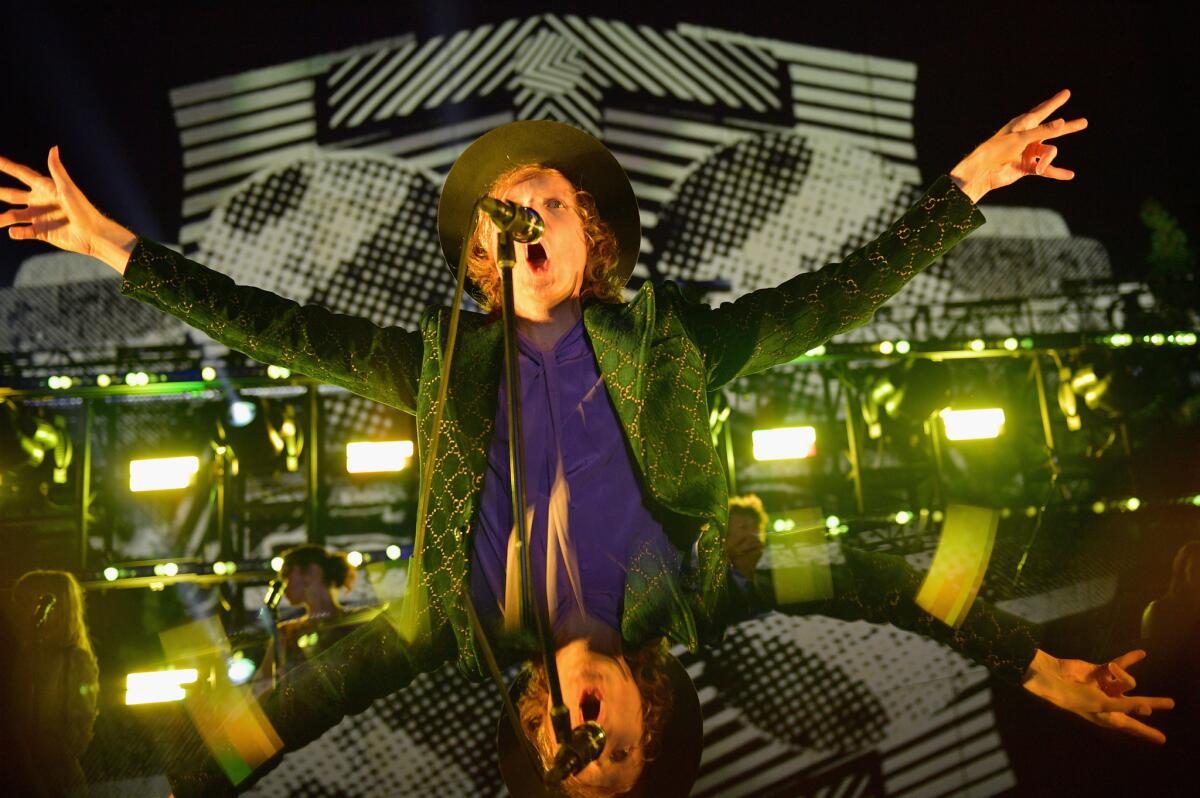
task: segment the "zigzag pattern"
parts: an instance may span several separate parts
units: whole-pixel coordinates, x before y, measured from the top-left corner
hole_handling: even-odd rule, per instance
[[[542,30],[523,50],[516,63],[516,73],[507,86],[515,90],[514,101],[519,119],[553,119],[576,125],[596,136],[600,136],[601,90],[590,80],[587,61],[571,41],[550,30]]]

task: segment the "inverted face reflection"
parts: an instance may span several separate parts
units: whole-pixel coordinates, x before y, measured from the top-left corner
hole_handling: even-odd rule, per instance
[[[564,701],[569,709],[572,729],[590,720],[598,723],[605,731],[606,741],[601,757],[588,765],[575,777],[575,781],[616,795],[633,788],[646,765],[642,748],[643,726],[643,710],[641,694],[623,655],[612,656],[590,649],[585,640],[576,640],[560,648],[556,655]],[[553,740],[553,732],[549,727],[549,709],[548,705],[545,731]]]
[[[575,206],[575,189],[561,174],[548,172],[537,174],[514,185],[502,194],[500,198],[535,210],[544,222],[544,234],[537,244],[515,244],[517,261],[514,271],[514,301],[517,315],[532,320],[546,319],[551,310],[566,300],[579,297],[588,255],[584,228]],[[494,237],[489,236],[489,247],[495,248]]]

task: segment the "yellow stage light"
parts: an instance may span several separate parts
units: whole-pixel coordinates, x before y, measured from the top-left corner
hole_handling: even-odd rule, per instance
[[[272,571],[278,572],[282,569],[284,562],[283,557],[277,556],[272,558],[270,563]]]
[[[112,378],[107,374],[101,374],[97,375],[96,381],[97,387],[106,388],[110,386],[112,382]]]
[[[198,679],[198,670],[191,669],[167,670],[154,672],[132,673],[127,675],[125,704],[130,705],[156,703],[182,700],[186,695],[182,685],[195,683]]]
[[[992,408],[968,410],[952,410],[948,408],[940,412],[948,441],[958,441],[997,438],[1004,427],[1005,415],[1002,408]]]
[[[754,430],[752,434],[753,452],[755,459],[760,461],[809,458],[816,454],[816,430],[812,425],[762,430]]]
[[[879,343],[878,350],[881,354],[890,355],[895,349],[894,343],[886,340]]]
[[[347,556],[348,563],[356,568],[361,566],[364,561],[364,557],[362,553],[358,551],[350,551]]]
[[[212,381],[216,379],[217,375],[216,369],[210,366],[204,366],[201,371],[201,376],[204,381]]]
[[[414,453],[414,442],[407,440],[366,442],[349,443],[346,447],[346,471],[351,474],[362,473],[395,472],[405,469]]]
[[[120,574],[119,570],[115,567],[109,566],[104,569],[103,574],[106,581],[114,581],[118,579]]]
[[[386,552],[386,556],[391,560],[397,560],[401,558],[402,554],[402,550],[398,545],[392,544],[387,547]]]
[[[178,489],[189,487],[199,470],[199,458],[195,456],[134,460],[130,462],[130,491],[137,492]]]

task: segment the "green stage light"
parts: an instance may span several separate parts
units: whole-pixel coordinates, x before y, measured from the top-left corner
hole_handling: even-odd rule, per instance
[[[822,344],[805,352],[805,356],[812,357],[818,357],[826,354],[826,346]]]
[[[368,442],[354,442],[346,445],[346,471],[351,474],[368,473],[395,472],[405,469],[414,453],[414,443],[408,440],[398,440],[394,441]]]
[[[201,376],[204,381],[212,381],[216,379],[217,375],[216,369],[210,366],[206,366],[201,369]]]
[[[141,387],[149,384],[150,380],[150,376],[144,371],[130,372],[126,374],[124,380],[127,385],[133,387]]]
[[[103,575],[106,581],[115,581],[119,578],[120,574],[119,570],[115,567],[110,566],[103,569]]]
[[[189,487],[199,470],[199,458],[195,456],[180,457],[134,460],[130,462],[130,491],[138,492],[179,489]]]
[[[816,429],[812,425],[752,431],[752,441],[754,458],[759,461],[810,458],[816,454]]]
[[[828,529],[835,529],[841,525],[840,519],[835,515],[829,515],[825,520],[825,524]]]
[[[1163,345],[1167,341],[1164,335],[1160,333],[1156,333],[1148,337],[1148,341],[1155,346],[1159,346]]]
[[[998,437],[1002,430],[1005,422],[1004,409],[996,408],[965,410],[952,410],[948,408],[940,411],[947,439],[951,441],[959,441],[989,439]]]
[[[386,556],[391,560],[396,560],[400,559],[402,552],[401,548],[397,545],[393,544],[387,547],[386,552]]]
[[[1019,341],[1014,337],[1009,337],[1003,340],[1003,348],[1008,351],[1016,351],[1019,347]]]
[[[892,354],[895,348],[893,342],[885,340],[879,343],[878,350],[881,354],[888,355]]]
[[[177,701],[187,697],[182,685],[196,683],[200,674],[195,668],[141,673],[129,673],[126,678],[126,692],[125,705],[133,705]]]
[[[967,347],[970,351],[977,352],[982,352],[986,347],[984,340],[978,338],[969,341]]]
[[[1187,346],[1191,346],[1197,344],[1197,337],[1195,333],[1191,332],[1181,332],[1174,335],[1176,345]]]
[[[1106,502],[1099,500],[1092,504],[1092,509],[1095,514],[1101,514],[1105,511],[1106,507]]]
[[[97,376],[96,381],[97,387],[106,388],[110,386],[112,382],[110,375],[102,373]]]
[[[270,379],[289,379],[291,372],[287,368],[274,365],[269,365],[267,369],[267,374]]]
[[[906,340],[900,340],[895,345],[895,351],[899,354],[906,354],[910,352],[911,346],[910,342]]]
[[[222,576],[227,574],[226,562],[215,562],[212,566],[213,573]]]
[[[931,514],[931,518],[934,523],[940,523],[944,520],[944,515],[943,511],[939,510],[934,510]]]
[[[1125,508],[1131,511],[1135,511],[1139,509],[1141,505],[1140,499],[1136,497],[1132,497],[1127,499],[1124,504]]]
[[[912,521],[914,516],[912,512],[906,510],[902,510],[895,513],[894,518],[895,522],[902,525],[906,525]]]

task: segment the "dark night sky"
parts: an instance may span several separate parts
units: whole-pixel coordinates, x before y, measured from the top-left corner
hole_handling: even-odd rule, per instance
[[[1097,238],[1107,246],[1119,277],[1138,277],[1148,238],[1137,212],[1146,196],[1160,199],[1194,238],[1198,230],[1196,206],[1184,193],[1197,174],[1196,136],[1183,119],[1196,102],[1195,35],[1191,20],[1150,5],[1004,3],[1002,12],[973,10],[969,4],[850,4],[779,11],[766,4],[728,4],[594,3],[574,9],[569,3],[478,4],[439,0],[425,4],[325,4],[301,8],[244,2],[98,6],[86,11],[13,6],[6,14],[0,60],[5,78],[0,153],[44,170],[46,149],[57,143],[75,179],[101,209],[142,234],[173,241],[178,223],[181,163],[166,92],[176,86],[412,31],[424,36],[543,10],[578,13],[665,26],[687,21],[808,44],[915,61],[919,71],[915,121],[921,170],[931,179],[1011,117],[1064,86],[1074,91],[1066,110],[1090,118],[1090,130],[1063,144],[1058,161],[1079,173],[1073,185],[1029,180],[988,198],[988,202],[1049,207],[1060,211],[1075,234]],[[42,246],[0,239],[0,286],[10,284],[18,262]]]

